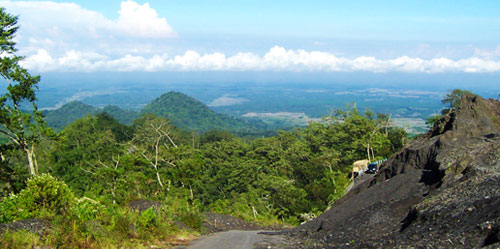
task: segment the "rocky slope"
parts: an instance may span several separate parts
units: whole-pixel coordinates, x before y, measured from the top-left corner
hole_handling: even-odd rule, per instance
[[[484,246],[500,246],[500,153],[500,102],[496,100],[487,100],[475,95],[464,95],[460,107],[439,120],[430,131],[394,155],[385,163],[371,181],[366,181],[353,189],[329,210],[317,218],[291,231],[291,235],[314,240],[306,247],[399,248],[474,248]]]

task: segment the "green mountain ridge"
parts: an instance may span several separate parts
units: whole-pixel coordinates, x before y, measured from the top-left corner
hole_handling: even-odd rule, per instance
[[[88,114],[96,114],[104,112],[109,114],[123,124],[130,125],[141,115],[149,113],[162,117],[170,119],[174,125],[185,130],[206,131],[214,129],[243,132],[249,132],[253,131],[264,130],[268,128],[266,124],[259,120],[237,118],[215,112],[201,102],[191,97],[179,92],[170,92],[162,95],[151,102],[147,105],[139,112],[122,109],[116,106],[107,106],[101,109],[78,101],[72,101],[55,110],[44,111],[45,119],[50,127],[61,129],[70,124],[74,121],[83,117]]]
[[[185,129],[201,131],[205,131],[213,129],[219,129],[235,131],[263,129],[267,126],[263,122],[255,120],[250,120],[232,117],[224,114],[217,113],[201,102],[180,92],[175,92],[171,91],[162,95],[144,107],[141,111],[142,114],[150,113],[162,117],[170,119],[176,126]]]
[[[45,116],[45,120],[50,127],[57,129],[61,129],[73,122],[75,120],[83,117],[88,114],[96,114],[100,109],[90,105],[88,105],[78,101],[72,101],[65,104],[59,108],[54,110],[47,110],[42,112]]]
[[[76,120],[84,117],[89,114],[92,115],[100,113],[107,113],[117,120],[120,123],[128,125],[132,124],[135,119],[139,117],[139,113],[131,110],[127,110],[114,106],[107,106],[102,109],[94,106],[83,103],[79,101],[72,101],[67,103],[61,107],[55,110],[47,110],[42,112],[45,116],[45,120],[49,126],[59,130],[62,129]]]

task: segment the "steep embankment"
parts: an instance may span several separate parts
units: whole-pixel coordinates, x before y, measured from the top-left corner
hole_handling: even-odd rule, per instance
[[[500,101],[488,100],[472,95],[465,95],[459,108],[440,119],[429,132],[389,159],[373,179],[358,186],[337,202],[332,208],[316,219],[292,231],[293,234],[321,241],[324,247],[353,247],[376,248],[399,247],[462,248],[469,248],[495,244],[500,238],[500,146]]]

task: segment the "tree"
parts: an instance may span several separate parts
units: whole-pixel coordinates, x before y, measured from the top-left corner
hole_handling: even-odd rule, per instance
[[[31,75],[26,69],[18,64],[24,58],[16,55],[17,50],[13,40],[18,29],[17,22],[17,17],[9,14],[5,12],[4,8],[0,8],[0,74],[8,84],[6,93],[0,96],[0,133],[6,136],[9,140],[16,148],[21,150],[26,154],[29,170],[31,175],[36,175],[38,170],[35,152],[35,146],[39,141],[46,127],[41,114],[37,109],[35,93],[40,77]],[[27,102],[31,103],[32,107],[32,111],[28,112],[21,110],[21,105]],[[2,156],[2,160],[4,160],[3,152],[7,149],[3,144],[1,148]]]
[[[173,159],[173,155],[172,154],[177,147],[174,141],[173,135],[175,128],[168,119],[158,117],[152,114],[146,114],[134,122],[135,132],[134,138],[129,143],[132,151],[139,153],[153,168],[155,172],[158,183],[163,190],[164,184],[160,175],[160,167],[177,167]]]
[[[87,116],[74,122],[62,130],[56,145],[52,150],[52,155],[51,159],[47,164],[51,164],[51,173],[63,180],[74,190],[76,194],[82,194],[90,190],[96,190],[100,188],[95,186],[100,182],[96,181],[95,177],[100,177],[106,174],[96,175],[98,168],[106,168],[102,165],[115,165],[121,152],[116,136],[112,131],[113,127],[112,123],[105,119],[105,116],[99,115],[95,116],[87,115]],[[112,181],[108,179],[107,182]]]
[[[465,94],[472,94],[470,91],[458,89],[455,89],[450,92],[446,94],[442,100],[442,103],[446,105],[447,104],[449,105],[449,109],[452,110],[456,109],[460,107],[460,103],[462,98]]]

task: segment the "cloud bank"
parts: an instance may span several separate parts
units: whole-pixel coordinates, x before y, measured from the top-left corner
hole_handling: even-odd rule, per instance
[[[160,17],[155,9],[146,3],[142,5],[130,0],[121,2],[118,12],[118,18],[114,20],[106,17],[99,12],[88,10],[75,3],[63,3],[48,1],[10,1],[0,0],[0,6],[5,7],[9,13],[19,15],[21,27],[17,37],[20,54],[27,55],[23,65],[29,69],[39,72],[139,72],[184,71],[263,71],[308,72],[354,72],[361,71],[381,73],[388,72],[433,73],[461,72],[474,73],[500,72],[500,46],[493,50],[476,50],[472,57],[457,59],[441,57],[423,59],[416,57],[402,56],[389,59],[382,59],[372,56],[349,57],[322,51],[315,51],[287,49],[281,46],[275,46],[263,53],[255,53],[243,52],[227,54],[223,51],[207,53],[203,53],[184,48],[175,50],[177,54],[168,54],[176,44],[177,34],[164,17]]]
[[[59,57],[53,57],[47,50],[39,49],[36,54],[27,57],[23,64],[27,68],[38,72],[57,71],[81,71],[88,72],[111,71],[123,71],[127,72],[142,71],[152,72],[165,71],[281,71],[304,72],[353,72],[360,71],[380,73],[391,72],[426,73],[441,73],[454,72],[477,73],[500,72],[500,61],[493,59],[478,57],[473,57],[455,60],[447,58],[421,59],[404,56],[392,59],[378,59],[374,57],[367,57],[363,56],[354,58],[339,57],[333,54],[319,51],[291,50],[276,45],[263,55],[243,52],[230,56],[218,52],[203,54],[190,50],[181,55],[171,56],[163,54],[146,57],[128,54],[118,58],[113,58],[93,52],[83,52],[72,50]]]

